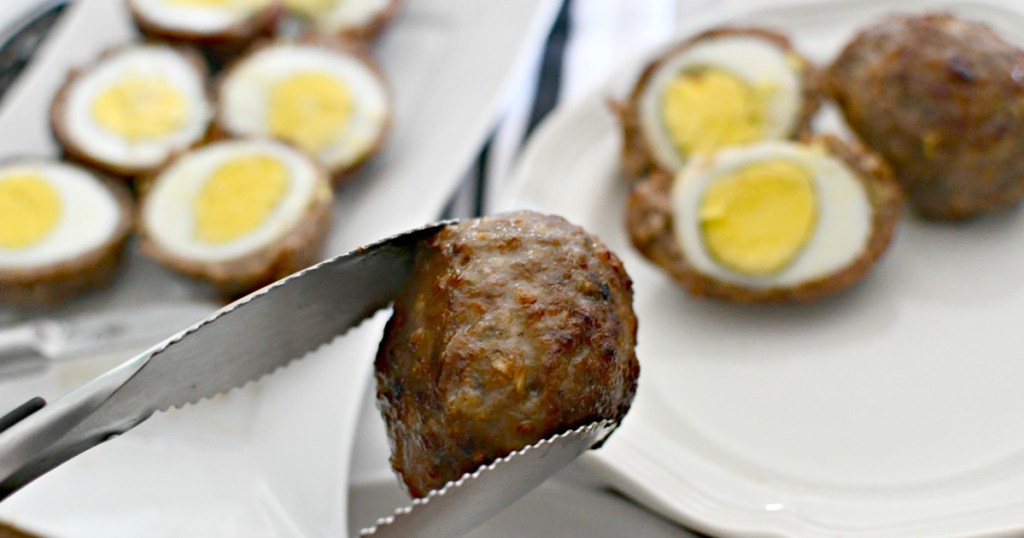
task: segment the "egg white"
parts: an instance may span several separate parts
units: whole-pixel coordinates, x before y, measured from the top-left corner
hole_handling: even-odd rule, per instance
[[[28,174],[42,176],[56,190],[61,202],[60,217],[55,227],[40,241],[27,247],[14,249],[0,247],[0,269],[18,269],[44,266],[70,260],[100,246],[111,238],[121,217],[121,208],[115,196],[93,174],[72,165],[39,159],[20,161],[0,166],[0,182],[13,175]]]
[[[336,33],[358,28],[367,24],[375,17],[389,6],[391,0],[335,0],[330,9],[316,18],[314,24],[321,32]]]
[[[242,5],[224,6],[202,6],[177,4],[163,0],[128,0],[132,9],[143,19],[162,28],[203,35],[215,35],[226,31],[268,6],[272,0],[253,0]]]
[[[269,245],[293,229],[304,216],[314,197],[321,172],[305,155],[284,144],[268,140],[229,140],[202,147],[180,157],[158,175],[143,203],[142,218],[148,234],[162,249],[184,259],[207,262],[230,260],[249,254]],[[274,157],[284,165],[288,173],[288,188],[274,209],[256,229],[231,241],[222,243],[206,243],[195,238],[195,202],[204,185],[218,168],[227,162],[238,157],[263,155]]]
[[[673,171],[680,169],[690,157],[680,154],[672,142],[671,136],[662,121],[661,110],[662,95],[667,85],[684,70],[699,67],[715,68],[728,72],[750,85],[771,84],[775,90],[768,102],[765,121],[765,139],[779,139],[788,137],[796,128],[802,106],[802,75],[794,71],[787,57],[787,52],[768,40],[747,35],[724,35],[702,40],[665,61],[650,78],[639,96],[640,126],[656,161],[662,166]]]
[[[63,122],[68,138],[85,153],[102,162],[121,167],[147,168],[159,165],[174,151],[186,148],[203,137],[212,116],[212,107],[207,96],[204,77],[187,58],[171,47],[159,45],[134,45],[120,50],[102,60],[75,80],[67,95],[63,115],[58,121]],[[163,136],[140,140],[130,140],[104,128],[92,116],[92,104],[101,94],[124,77],[132,75],[162,77],[183,96],[187,107],[187,117],[179,128]]]
[[[696,157],[675,177],[671,194],[674,230],[687,262],[698,272],[722,281],[757,289],[793,286],[834,273],[854,261],[867,247],[872,232],[873,212],[867,193],[855,174],[841,159],[828,154],[822,147],[813,147],[785,141],[765,141],[750,145],[727,148],[711,154]],[[768,160],[781,160],[801,166],[812,174],[818,214],[814,231],[796,258],[778,273],[754,276],[737,272],[719,263],[706,250],[702,236],[699,215],[704,192],[715,180],[731,174],[748,165]]]
[[[314,72],[334,77],[347,88],[351,95],[353,106],[348,125],[332,142],[315,156],[330,170],[341,168],[359,160],[372,150],[387,122],[390,108],[388,90],[378,76],[362,61],[353,56],[332,49],[301,43],[280,43],[256,51],[230,70],[223,81],[219,94],[220,120],[228,131],[237,135],[270,136],[269,119],[271,91],[277,83],[300,73]]]

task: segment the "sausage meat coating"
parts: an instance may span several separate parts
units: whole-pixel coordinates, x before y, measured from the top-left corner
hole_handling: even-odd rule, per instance
[[[398,296],[375,362],[378,405],[384,417],[392,447],[391,463],[415,498],[485,464],[544,438],[602,418],[618,420],[627,412],[636,390],[639,367],[635,353],[636,320],[632,307],[632,284],[619,259],[595,238],[559,217],[523,212],[453,224],[419,245],[410,283]]]
[[[848,44],[829,70],[827,84],[853,130],[873,149],[881,154],[892,166],[915,208],[926,217],[958,219],[1008,206],[1024,195],[1024,101],[1024,52],[1004,40],[985,24],[958,19],[948,13],[891,17],[861,32]]]

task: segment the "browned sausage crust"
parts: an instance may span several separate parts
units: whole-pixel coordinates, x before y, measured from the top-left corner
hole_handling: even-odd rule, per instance
[[[987,25],[958,19],[946,12],[922,15],[889,17],[862,32],[848,44],[828,71],[827,86],[844,113],[847,121],[863,140],[890,163],[915,207],[926,217],[957,219],[1011,205],[1024,194],[1024,80],[1024,53],[997,35]]]
[[[743,303],[756,302],[807,302],[841,291],[860,279],[890,243],[902,203],[902,194],[889,169],[881,159],[856,145],[844,143],[834,136],[820,136],[819,140],[825,145],[829,152],[846,163],[865,187],[872,207],[872,231],[866,249],[848,265],[839,272],[792,287],[749,288],[712,278],[697,271],[686,260],[674,230],[670,193],[673,177],[665,173],[657,173],[636,184],[627,201],[626,222],[633,244],[641,254],[664,270],[694,295],[712,297]]]
[[[721,27],[708,30],[682,41],[653,60],[646,66],[625,103],[610,101],[609,106],[618,117],[622,131],[623,140],[622,153],[622,165],[628,179],[639,180],[657,171],[672,172],[656,160],[649,138],[640,125],[640,99],[648,84],[663,64],[701,42],[725,36],[748,36],[760,39],[786,52],[793,61],[798,62],[802,76],[802,106],[792,137],[809,133],[809,121],[820,105],[819,75],[810,62],[796,51],[787,37],[771,30],[756,28]]]
[[[619,419],[627,412],[635,392],[639,368],[635,353],[636,318],[632,309],[632,284],[619,259],[595,238],[559,217],[523,212],[463,222],[449,227],[419,245],[412,279],[398,297],[376,359],[378,404],[385,419],[393,449],[391,463],[416,498],[484,464],[553,434],[602,418]]]
[[[36,538],[35,535],[32,535],[13,527],[4,524],[0,524],[0,538]]]
[[[387,6],[375,15],[370,21],[363,25],[342,32],[341,37],[363,41],[371,41],[381,34],[384,29],[387,28],[401,9],[403,4],[403,0],[390,0]]]
[[[272,37],[284,12],[284,0],[269,0],[265,6],[255,11],[251,15],[228,27],[215,32],[203,32],[168,24],[164,21],[155,20],[146,16],[135,4],[132,0],[125,0],[134,21],[140,32],[153,39],[181,45],[196,47],[203,51],[215,67],[221,66],[239,54],[256,39]]]

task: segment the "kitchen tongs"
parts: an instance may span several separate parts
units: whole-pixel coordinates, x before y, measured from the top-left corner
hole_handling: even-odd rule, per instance
[[[390,303],[409,278],[417,244],[450,223],[442,222],[400,234],[308,268],[229,305],[54,402],[31,401],[0,420],[0,500],[82,452],[132,429],[156,412],[202,400],[257,379],[327,343]],[[507,506],[609,434],[614,424],[601,421],[540,441],[444,486],[364,531],[362,536],[457,536],[465,533]]]

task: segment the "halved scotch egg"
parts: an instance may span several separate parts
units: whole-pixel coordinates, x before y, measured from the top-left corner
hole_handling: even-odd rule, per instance
[[[820,101],[811,64],[795,51],[786,37],[768,30],[752,28],[721,28],[704,32],[675,46],[647,65],[626,103],[612,104],[618,113],[623,131],[623,163],[626,173],[633,178],[641,178],[655,170],[673,173],[679,170],[695,155],[734,145],[747,144],[765,140],[794,138],[805,130]]]
[[[283,0],[125,0],[137,27],[146,35],[164,41],[200,47],[215,64],[222,64],[259,38],[272,36],[283,11]]]
[[[362,40],[371,40],[383,30],[399,10],[401,5],[401,0],[284,0],[287,12],[296,17],[312,30],[321,33]]]
[[[288,142],[315,156],[337,183],[364,162],[380,148],[389,129],[391,104],[388,88],[377,66],[361,47],[325,37],[311,37],[298,42],[278,42],[258,48],[228,67],[218,84],[217,131],[233,136],[267,136]]]
[[[270,140],[247,139],[215,142],[183,154],[154,176],[142,199],[141,215],[142,251],[167,267],[189,276],[211,282],[224,296],[233,297],[247,293],[317,262],[330,227],[332,192],[325,173],[309,156],[285,144]]]
[[[196,53],[164,45],[144,44],[127,46],[109,51],[83,71],[72,74],[56,96],[50,111],[51,125],[57,139],[69,156],[114,174],[128,177],[150,172],[165,162],[172,153],[183,150],[202,141],[206,135],[213,113],[208,93],[205,65]]]
[[[810,301],[840,291],[862,278],[889,245],[902,202],[902,193],[886,164],[876,156],[829,135],[805,144],[787,141],[766,141],[696,156],[675,176],[659,172],[636,185],[628,201],[627,224],[635,247],[686,287],[691,293],[739,302]]]
[[[79,167],[45,158],[23,158],[0,162],[0,302],[29,306],[45,306],[69,299],[82,292],[110,281],[120,260],[133,220],[133,202],[125,187]]]

